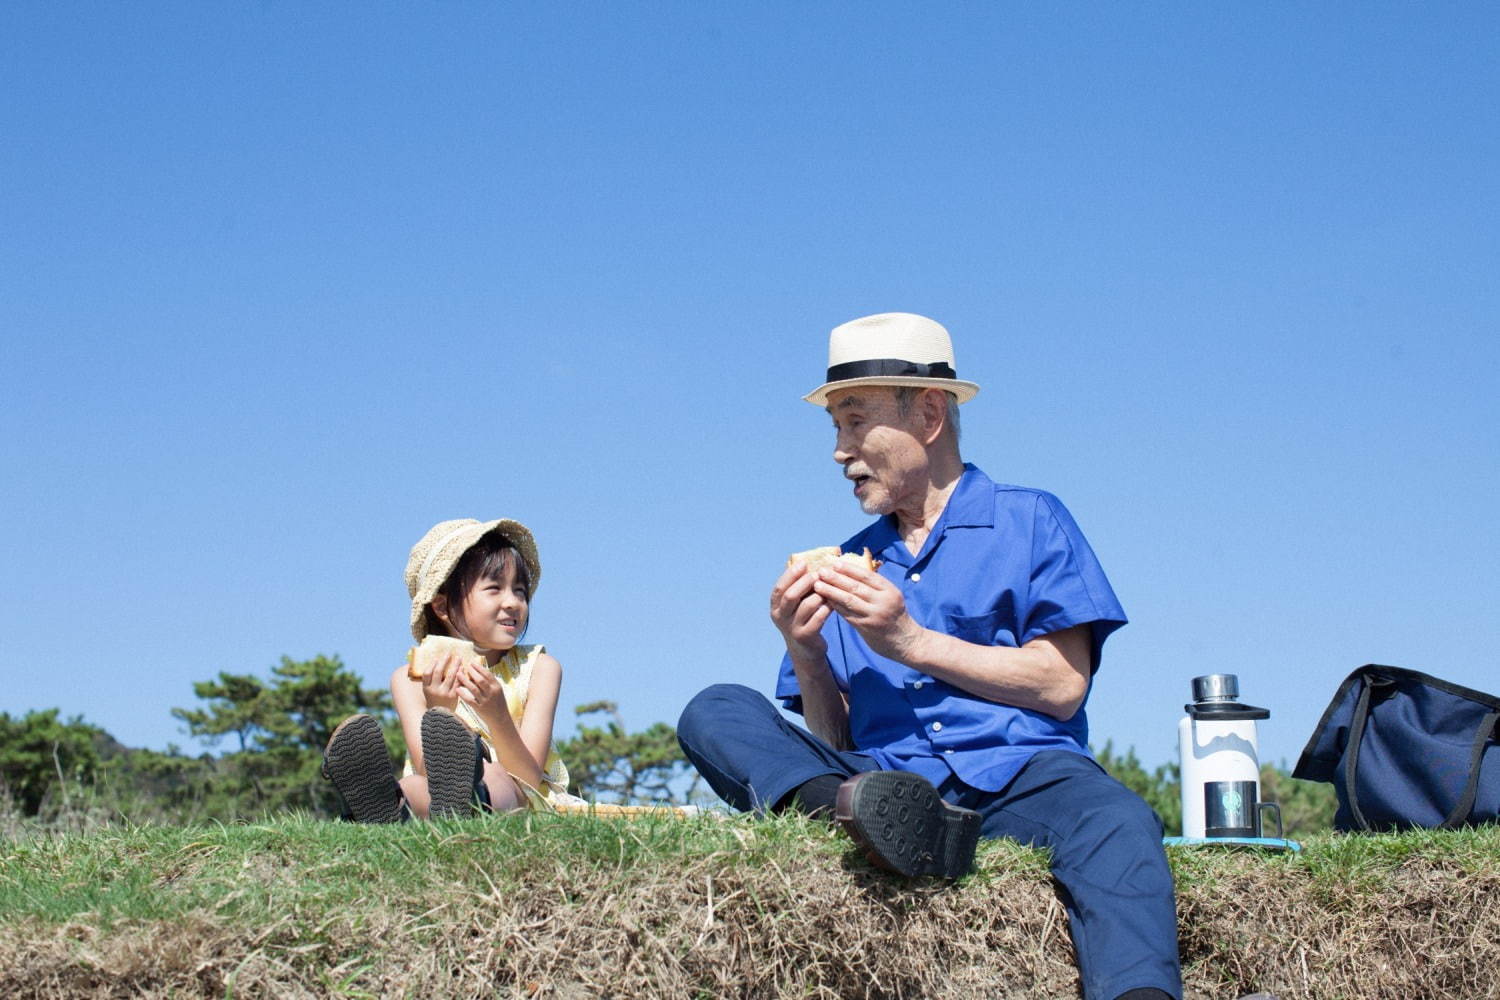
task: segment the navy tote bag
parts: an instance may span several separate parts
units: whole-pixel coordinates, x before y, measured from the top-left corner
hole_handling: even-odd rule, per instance
[[[1342,831],[1395,830],[1414,828],[1450,828],[1495,821],[1500,814],[1500,749],[1495,728],[1500,716],[1500,698],[1408,669],[1370,664],[1355,670],[1340,686],[1292,773],[1293,778],[1334,783],[1339,802],[1333,825]]]

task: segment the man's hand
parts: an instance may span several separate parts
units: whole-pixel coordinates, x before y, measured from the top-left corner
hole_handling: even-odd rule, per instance
[[[841,561],[821,569],[813,586],[814,595],[822,599],[824,605],[840,615],[859,633],[874,652],[891,660],[909,664],[915,655],[917,645],[927,632],[907,613],[903,595],[895,585],[877,573],[847,561]]]
[[[816,579],[803,562],[797,561],[787,568],[774,584],[771,596],[771,619],[783,636],[802,697],[802,709],[804,720],[811,731],[837,749],[854,749],[849,730],[848,700],[837,686],[827,659],[827,642],[819,632],[831,612],[829,605],[814,590]]]
[[[805,663],[823,660],[827,653],[827,644],[819,632],[831,611],[823,598],[814,592],[814,577],[808,573],[805,563],[798,561],[789,566],[777,580],[771,593],[770,606],[770,617],[781,634],[794,661],[799,660]]]

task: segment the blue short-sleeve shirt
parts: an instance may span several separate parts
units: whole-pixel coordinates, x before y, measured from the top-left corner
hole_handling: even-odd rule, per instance
[[[894,517],[883,517],[842,545],[844,551],[868,549],[882,564],[877,571],[901,589],[909,613],[918,624],[976,644],[1018,647],[1038,637],[1085,623],[1093,625],[1094,669],[1098,668],[1104,639],[1127,620],[1098,561],[1070,514],[1057,498],[1043,491],[995,483],[970,463],[920,552],[914,558],[898,535]],[[874,653],[848,623],[834,613],[823,626],[832,674],[849,699],[851,735],[856,749],[875,758],[881,767],[917,772],[937,784],[954,774],[973,788],[1001,791],[1035,753],[1056,748],[1088,755],[1087,715],[1082,707],[1068,720],[987,700]],[[789,710],[801,712],[801,698],[789,656],[782,663],[776,693]]]

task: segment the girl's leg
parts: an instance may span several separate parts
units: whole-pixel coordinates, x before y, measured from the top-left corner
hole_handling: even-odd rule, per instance
[[[497,764],[485,762],[483,780],[489,795],[491,808],[496,812],[512,811],[524,807],[519,791],[509,773]],[[400,779],[400,788],[413,814],[420,818],[430,818],[430,797],[425,776],[413,774]]]
[[[505,812],[523,808],[525,804],[514,781],[506,770],[497,763],[485,761],[482,776],[489,798],[491,808],[496,812]],[[424,775],[413,774],[400,779],[400,788],[413,814],[420,818],[430,818],[431,800],[427,779]]]
[[[400,779],[399,786],[408,806],[416,817],[425,819],[429,817],[430,805],[430,797],[428,793],[426,777],[422,775],[412,774]]]
[[[420,724],[424,770],[427,778],[428,818],[460,818],[472,815],[478,804],[483,760],[481,739],[449,709],[437,707],[424,712]]]
[[[402,798],[393,773],[380,722],[368,714],[360,713],[345,719],[334,731],[325,750],[321,773],[333,783],[345,805],[345,817],[357,822],[374,823],[397,822],[404,818]]]
[[[483,770],[483,780],[489,795],[490,808],[495,812],[505,812],[517,810],[525,807],[520,791],[509,773],[497,763],[486,761]]]

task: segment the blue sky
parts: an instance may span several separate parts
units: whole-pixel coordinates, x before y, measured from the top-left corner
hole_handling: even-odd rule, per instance
[[[1399,664],[1492,690],[1500,632],[1500,412],[1500,81],[1493,56],[1500,16],[1488,5],[321,4],[13,4],[0,6],[0,534],[2,711],[61,706],[135,745],[191,744],[169,709],[194,704],[192,682],[328,652],[380,686],[407,648],[404,557],[427,526],[452,516],[517,517],[535,530],[545,568],[530,629],[566,670],[559,734],[572,731],[568,706],[611,697],[633,727],[669,720],[702,685],[728,679],[771,691],[780,646],[764,610],[785,553],[849,537],[866,522],[838,478],[828,417],[798,398],[820,381],[830,327],[872,311],[921,311],[953,331],[959,374],[984,386],[965,412],[965,455],[997,479],[1053,490],[1091,539],[1133,622],[1110,640],[1089,706],[1094,736],[1165,763],[1192,675],[1237,672],[1245,700],[1271,707],[1262,756],[1292,762],[1341,677],[1365,661]]]

